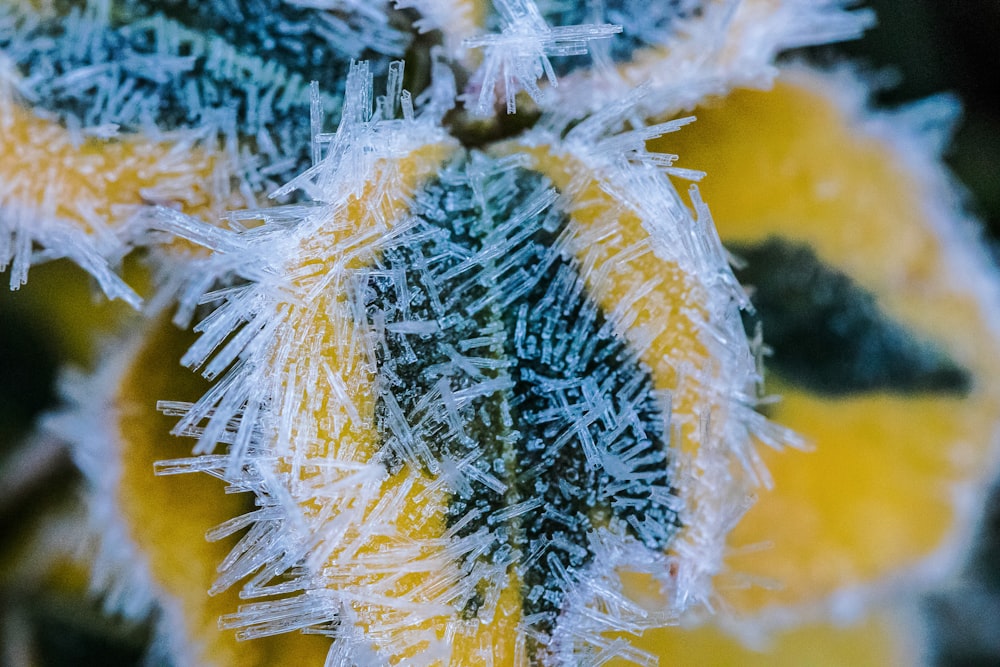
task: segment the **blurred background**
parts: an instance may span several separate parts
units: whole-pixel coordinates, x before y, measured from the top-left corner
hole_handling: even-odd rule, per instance
[[[875,0],[865,3],[877,12],[880,23],[858,42],[806,51],[806,57],[829,63],[848,58],[897,82],[877,95],[879,105],[893,106],[940,92],[952,93],[962,101],[965,111],[946,160],[968,192],[968,209],[982,220],[995,257],[1000,257],[1000,116],[1000,1],[996,0]],[[56,300],[77,312],[82,322],[94,321],[96,308],[105,317],[122,317],[120,309],[99,305],[86,290],[87,277],[70,267],[55,265],[33,269],[30,287],[13,295],[6,290],[7,275],[0,275],[0,438],[0,580],[34,519],[62,503],[72,503],[77,474],[58,443],[37,443],[30,458],[17,450],[29,436],[36,416],[55,404],[54,381],[59,368],[67,364],[91,364],[86,326],[79,331],[66,331],[39,314],[37,304]],[[940,665],[1000,665],[1000,491],[994,491],[976,549],[962,577],[950,588],[925,598],[923,606],[936,649],[935,662]],[[45,665],[137,665],[148,637],[148,628],[123,627],[97,613],[97,606],[82,599],[73,603],[43,596],[33,602],[29,625],[46,630],[37,640]],[[16,639],[19,630],[2,617],[9,601],[19,591],[0,585],[0,646]],[[65,292],[73,282],[81,286],[73,292]]]
[[[995,0],[962,0],[958,2],[943,2],[932,0],[870,0],[862,4],[875,10],[879,22],[862,40],[817,50],[825,57],[848,57],[857,62],[895,74],[896,85],[877,96],[879,104],[894,105],[943,92],[954,93],[963,103],[964,114],[946,161],[971,194],[970,209],[983,220],[996,247],[1000,234],[1000,40],[996,37],[1000,27],[1000,3]]]
[[[860,41],[819,50],[814,56],[825,59],[844,55],[871,68],[895,74],[896,85],[876,96],[879,104],[892,106],[945,91],[959,97],[965,110],[945,160],[969,193],[968,208],[983,222],[994,259],[1000,258],[1000,69],[1000,3],[995,0],[962,0],[954,3],[937,0],[874,0],[864,3],[876,11],[879,23]],[[977,545],[962,577],[949,589],[927,597],[923,604],[936,651],[935,664],[951,667],[1000,665],[1000,486],[994,487]]]

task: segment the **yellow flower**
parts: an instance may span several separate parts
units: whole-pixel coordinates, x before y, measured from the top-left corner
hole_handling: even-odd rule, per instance
[[[996,280],[937,165],[911,128],[949,106],[929,104],[905,118],[864,114],[862,89],[850,76],[786,66],[774,86],[774,56],[785,47],[852,37],[872,19],[840,2],[610,2],[603,14],[577,3],[500,0],[496,4],[404,2],[420,15],[379,7],[160,5],[93,1],[71,9],[7,2],[0,10],[0,151],[9,187],[0,191],[0,259],[22,284],[34,246],[79,262],[111,297],[141,301],[110,269],[132,246],[152,247],[151,306],[131,320],[90,379],[65,380],[68,405],[46,427],[71,443],[86,482],[94,580],[111,612],[156,620],[151,656],[183,664],[655,664],[803,664],[909,664],[920,657],[897,610],[949,574],[964,551],[981,490],[992,474],[998,418]],[[489,116],[500,97],[510,112],[531,96],[530,130],[493,144],[476,132],[503,134],[522,120],[478,126],[454,111],[457,77],[468,109]],[[424,88],[416,104],[392,55],[408,46],[422,66],[410,83]],[[441,51],[414,34],[429,28],[443,31]],[[371,70],[387,74],[386,95],[375,97]],[[46,179],[24,177],[27,163],[45,165]],[[327,112],[341,117],[336,133],[323,132]],[[374,61],[345,63],[366,48]],[[282,206],[257,202],[270,189]],[[659,122],[694,106],[694,116]]]

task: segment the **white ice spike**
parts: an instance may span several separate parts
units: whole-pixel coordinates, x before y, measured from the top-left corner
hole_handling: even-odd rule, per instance
[[[490,33],[467,39],[463,43],[468,47],[484,49],[484,61],[472,79],[479,89],[478,99],[473,110],[476,114],[485,116],[492,113],[497,84],[502,82],[508,115],[516,112],[516,94],[521,91],[527,92],[535,102],[541,102],[544,94],[537,82],[544,77],[552,87],[558,84],[549,56],[578,56],[588,54],[590,41],[609,38],[622,31],[621,26],[609,24],[584,24],[550,27],[542,16],[533,0],[495,0],[494,4],[501,16],[502,28],[500,33]]]

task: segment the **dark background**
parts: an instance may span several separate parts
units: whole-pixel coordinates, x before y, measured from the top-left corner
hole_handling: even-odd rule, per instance
[[[994,242],[1000,237],[1000,33],[1000,3],[996,0],[874,0],[865,4],[877,12],[879,24],[860,41],[840,45],[835,50],[873,68],[887,68],[899,74],[898,85],[876,96],[880,103],[892,105],[941,92],[955,93],[966,110],[946,161],[972,194],[972,209],[985,223]]]
[[[899,76],[897,85],[876,95],[878,104],[892,106],[942,92],[953,93],[961,100],[965,111],[950,148],[944,158],[969,193],[968,209],[982,221],[994,258],[1000,257],[1000,66],[1000,0],[874,0],[864,4],[877,12],[879,24],[860,41],[809,51],[807,55],[825,62],[846,55],[856,62],[876,70],[887,69]],[[948,666],[1000,666],[1000,486],[993,491],[978,543],[963,575],[945,590],[926,597],[924,605],[935,665]]]

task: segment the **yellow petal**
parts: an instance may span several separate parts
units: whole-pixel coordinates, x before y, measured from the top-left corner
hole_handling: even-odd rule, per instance
[[[212,597],[207,594],[216,576],[216,567],[232,547],[232,540],[207,542],[206,532],[249,509],[253,499],[244,494],[227,494],[221,481],[205,476],[155,477],[153,471],[154,461],[188,455],[189,443],[168,434],[172,420],[156,411],[156,402],[164,396],[195,399],[205,383],[178,363],[191,338],[175,330],[166,317],[150,322],[143,334],[135,337],[103,365],[99,378],[75,385],[76,410],[55,419],[55,428],[75,438],[75,455],[90,483],[90,525],[98,533],[99,549],[93,572],[112,598],[109,605],[133,616],[145,613],[150,607],[158,609],[158,650],[167,652],[179,664],[204,665],[289,665],[322,664],[330,640],[319,636],[289,635],[252,642],[238,642],[233,632],[218,629],[218,617],[241,604],[235,590]]]
[[[660,664],[693,665],[701,667],[841,667],[902,667],[917,664],[919,657],[919,640],[902,621],[888,614],[881,614],[865,618],[851,625],[817,624],[808,623],[794,629],[782,631],[754,643],[752,647],[712,626],[663,628],[649,631],[637,641],[637,646],[660,658]],[[613,662],[609,665],[624,666],[624,662]]]
[[[267,576],[295,566],[307,574],[279,599],[262,599],[223,620],[250,637],[336,621],[333,656],[349,661],[365,655],[412,664],[522,663],[564,659],[584,644],[612,655],[628,647],[605,641],[600,632],[651,623],[622,593],[618,569],[646,574],[657,588],[670,589],[658,618],[705,598],[733,517],[741,511],[754,474],[745,391],[754,372],[745,335],[735,316],[739,291],[704,220],[693,219],[661,172],[621,163],[582,145],[565,150],[551,134],[546,143],[509,144],[506,157],[459,153],[447,142],[384,155],[360,140],[322,167],[352,170],[343,184],[318,170],[324,200],[290,226],[282,215],[303,215],[297,207],[261,211],[262,225],[219,241],[220,265],[250,282],[218,293],[223,303],[199,327],[204,334],[190,354],[211,376],[235,362],[213,391],[181,414],[180,432],[208,422],[198,453],[228,443],[228,462],[216,474],[256,489],[264,512],[283,516],[259,550],[235,555],[219,573],[226,586],[248,578],[244,565],[264,563],[262,576],[242,583],[245,597],[260,596],[268,590]],[[635,204],[641,195],[654,196],[664,207]],[[578,359],[563,366],[544,355]],[[596,480],[580,487],[579,469]]]
[[[957,219],[955,198],[927,151],[892,118],[863,118],[859,91],[829,77],[794,70],[770,92],[737,91],[698,110],[698,121],[683,131],[652,142],[656,150],[682,155],[682,165],[707,171],[702,187],[724,242],[747,244],[775,237],[807,245],[819,259],[873,295],[878,308],[920,340],[929,341],[972,375],[967,394],[858,392],[837,396],[822,395],[780,379],[768,387],[783,397],[770,414],[778,422],[793,428],[815,443],[816,452],[765,452],[764,459],[774,478],[774,490],[764,494],[732,534],[734,547],[768,543],[771,547],[734,554],[728,563],[736,578],[765,586],[727,592],[725,598],[739,610],[748,611],[779,604],[813,601],[874,582],[899,580],[904,573],[921,573],[912,583],[923,586],[944,561],[934,559],[961,551],[982,486],[992,473],[1000,408],[998,327],[988,302],[996,292],[996,278],[963,220]]]

